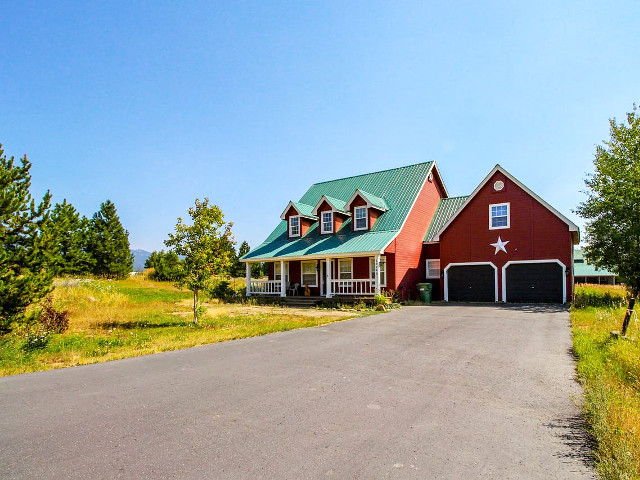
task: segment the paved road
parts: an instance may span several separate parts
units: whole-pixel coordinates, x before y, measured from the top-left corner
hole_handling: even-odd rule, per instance
[[[330,325],[96,365],[0,378],[0,478],[147,478],[284,479],[333,478],[343,479],[424,478],[593,478],[579,410],[571,400],[582,394],[574,379],[568,312],[552,307],[445,306],[409,307],[386,314],[336,323]]]

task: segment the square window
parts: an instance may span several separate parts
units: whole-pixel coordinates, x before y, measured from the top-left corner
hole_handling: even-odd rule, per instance
[[[355,207],[354,212],[355,219],[354,230],[365,230],[368,228],[368,224],[367,207],[361,206],[363,207]]]
[[[289,236],[292,237],[296,237],[300,236],[300,217],[298,216],[291,216],[289,219]]]
[[[321,233],[325,234],[326,233],[333,233],[333,212],[328,211],[330,212],[322,212],[322,218]]]
[[[509,203],[502,204],[494,204],[489,206],[489,229],[505,229],[510,227],[510,212]]]
[[[440,278],[440,259],[426,259],[426,278]]]

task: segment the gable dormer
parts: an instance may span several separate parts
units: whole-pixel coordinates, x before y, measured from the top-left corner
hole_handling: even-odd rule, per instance
[[[303,203],[290,201],[289,203],[281,215],[280,219],[287,221],[287,238],[298,238],[304,236],[313,223],[318,219],[312,212],[314,207]]]
[[[344,222],[350,214],[345,207],[345,202],[340,200],[323,194],[311,213],[319,219],[319,232],[321,235],[326,234],[330,234],[338,232]]]
[[[388,205],[384,199],[359,189],[356,190],[345,206],[349,211],[352,216],[352,231],[366,231],[371,229],[381,214],[388,210]]]

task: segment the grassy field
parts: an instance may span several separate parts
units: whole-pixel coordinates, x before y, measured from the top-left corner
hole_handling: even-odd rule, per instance
[[[626,338],[612,338],[609,332],[620,329],[626,308],[587,307],[583,308],[573,308],[571,313],[575,353],[577,357],[578,374],[585,391],[585,412],[597,444],[595,453],[598,472],[603,479],[640,479],[640,328],[635,320],[631,322]],[[620,294],[614,287],[589,287],[591,296],[594,288],[615,297]]]
[[[206,312],[198,327],[192,324],[192,293],[174,288],[171,284],[151,281],[142,276],[134,276],[121,281],[70,279],[58,280],[53,295],[55,309],[68,311],[70,316],[68,332],[48,336],[41,348],[28,348],[28,339],[24,331],[0,338],[0,375],[8,375],[112,360],[294,329],[320,325],[360,315],[355,312],[256,306],[210,302],[205,304]]]

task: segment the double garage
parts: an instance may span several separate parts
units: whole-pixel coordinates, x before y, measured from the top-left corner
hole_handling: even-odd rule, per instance
[[[551,260],[515,261],[508,262],[499,270],[492,262],[451,263],[444,269],[444,292],[446,301],[459,302],[496,302],[500,300],[511,303],[566,303],[566,267],[558,260]],[[499,275],[502,280],[501,287],[501,292],[499,292]]]

